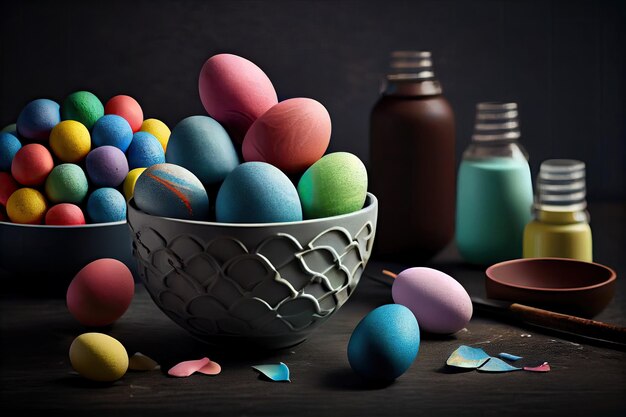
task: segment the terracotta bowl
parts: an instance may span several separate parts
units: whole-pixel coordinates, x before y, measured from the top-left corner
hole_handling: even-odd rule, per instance
[[[616,273],[612,269],[600,264],[562,258],[527,258],[502,262],[491,266],[486,271],[486,293],[489,298],[505,300],[538,307],[557,312],[584,317],[593,317],[602,311],[613,298],[615,290]]]

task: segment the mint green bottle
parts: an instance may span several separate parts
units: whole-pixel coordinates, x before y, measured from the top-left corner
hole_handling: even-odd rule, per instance
[[[455,236],[458,249],[461,255],[467,262],[480,265],[489,265],[502,261],[522,257],[524,228],[532,218],[533,194],[531,175],[526,153],[518,142],[520,136],[517,103],[478,103],[477,108],[475,128],[471,143],[464,153],[458,174],[457,189],[456,227]]]

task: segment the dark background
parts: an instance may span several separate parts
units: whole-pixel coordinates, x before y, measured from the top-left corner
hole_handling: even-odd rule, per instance
[[[457,115],[457,159],[472,135],[475,102],[496,100],[517,101],[520,106],[523,145],[528,149],[534,176],[541,161],[550,158],[574,158],[587,162],[589,200],[623,201],[626,197],[625,29],[625,2],[597,1],[394,1],[156,1],[20,1],[2,5],[0,69],[0,124],[5,125],[14,122],[22,106],[32,99],[43,97],[59,101],[78,88],[94,92],[104,102],[117,93],[134,96],[143,107],[145,116],[160,118],[172,128],[180,119],[193,114],[205,114],[197,93],[197,78],[203,62],[215,53],[226,52],[238,54],[256,63],[269,75],[281,99],[299,96],[315,98],[327,107],[334,123],[330,151],[351,151],[368,162],[368,117],[377,96],[389,52],[395,49],[424,49],[433,51],[436,72]]]

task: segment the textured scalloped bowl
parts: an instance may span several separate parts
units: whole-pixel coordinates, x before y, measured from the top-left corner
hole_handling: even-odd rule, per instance
[[[297,222],[260,224],[231,224],[193,221],[152,216],[138,210],[131,199],[128,208],[128,221],[133,237],[133,254],[138,262],[138,273],[155,303],[174,321],[201,340],[216,345],[255,346],[268,349],[284,348],[301,342],[345,303],[355,289],[372,252],[377,218],[377,199],[369,193],[364,208],[351,214]]]

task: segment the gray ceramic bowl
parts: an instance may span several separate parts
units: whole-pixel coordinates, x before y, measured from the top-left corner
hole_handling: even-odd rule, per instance
[[[114,258],[126,263],[133,271],[135,264],[131,252],[131,239],[126,221],[117,222],[71,226],[24,225],[4,222],[0,222],[0,269],[11,281],[9,286],[22,290],[35,291],[50,295],[64,295],[67,287],[76,273],[89,262],[101,258]]]
[[[138,261],[138,273],[155,303],[173,320],[196,337],[208,343],[222,346],[257,347],[271,349],[283,348],[299,343],[343,305],[355,289],[372,251],[377,219],[377,199],[369,193],[364,208],[351,214],[297,222],[258,224],[231,224],[193,221],[151,216],[137,209],[132,199],[128,206],[128,222],[133,234],[133,253]]]

